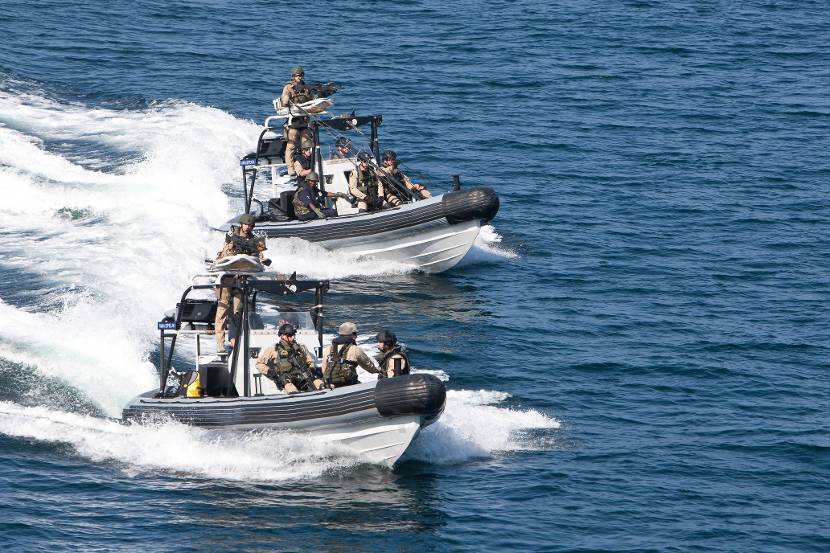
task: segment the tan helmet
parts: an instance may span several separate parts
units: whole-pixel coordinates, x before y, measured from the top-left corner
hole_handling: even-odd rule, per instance
[[[339,334],[345,336],[349,336],[353,334],[357,334],[357,325],[353,322],[344,322],[339,326],[338,331]]]
[[[303,149],[311,149],[315,146],[312,140],[306,138],[306,139],[302,140],[301,147]]]
[[[312,181],[315,182],[319,182],[319,175],[314,171],[312,171],[307,174],[305,178],[306,182]]]

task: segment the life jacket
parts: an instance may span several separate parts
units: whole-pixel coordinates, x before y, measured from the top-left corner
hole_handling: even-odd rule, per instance
[[[393,376],[397,376],[409,374],[411,366],[407,355],[402,351],[400,346],[396,346],[386,352],[383,352],[378,361],[381,372],[380,378],[387,377],[390,369],[393,371]]]
[[[333,340],[331,345],[324,376],[326,382],[332,384],[336,387],[358,384],[357,369],[357,362],[347,360],[346,356],[349,350],[355,343],[351,338],[345,337],[338,337]]]

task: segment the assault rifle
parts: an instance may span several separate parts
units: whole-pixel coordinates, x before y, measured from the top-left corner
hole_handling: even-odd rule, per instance
[[[291,365],[290,371],[282,374],[277,372],[274,368],[270,368],[266,376],[276,382],[280,389],[284,389],[287,383],[291,383],[301,392],[315,390],[313,383],[317,376],[295,356],[291,356],[288,360]]]
[[[315,99],[320,98],[332,96],[333,94],[337,92],[337,88],[333,82],[329,82],[327,83],[306,83],[305,85],[306,87]]]
[[[234,232],[233,232],[226,235],[225,242],[232,242],[236,250],[245,255],[258,256],[259,254],[256,245],[262,239],[258,238],[246,238],[241,236]],[[272,260],[263,258],[262,263],[267,266],[270,266]]]
[[[234,232],[226,235],[226,242],[232,242],[236,250],[237,250],[241,253],[249,255],[257,255],[258,253],[256,247],[255,239],[243,237]]]
[[[405,201],[411,201],[415,198],[415,194],[417,194],[419,199],[423,199],[423,197],[418,190],[414,190],[410,191],[406,186],[395,177],[387,173],[373,163],[369,162],[368,165],[371,171],[381,180],[383,184],[390,187],[400,197]]]

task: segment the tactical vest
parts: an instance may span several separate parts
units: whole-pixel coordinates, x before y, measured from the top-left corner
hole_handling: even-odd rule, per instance
[[[396,346],[389,351],[382,354],[379,360],[379,366],[381,370],[381,377],[387,377],[387,372],[390,368],[393,370],[394,376],[409,374],[411,366],[407,355],[403,352],[401,350],[400,346]],[[398,354],[399,358],[392,358]]]
[[[346,354],[353,344],[347,343],[338,349],[338,344],[332,342],[330,351],[324,376],[327,382],[332,384],[336,387],[358,384],[357,370],[356,372],[357,362],[346,360]]]
[[[302,103],[307,102],[313,99],[310,89],[304,83],[300,84],[295,84],[293,80],[285,83],[291,85],[289,96],[290,101],[294,103]]]
[[[301,364],[306,365],[306,359],[302,358],[300,348],[295,344],[288,346],[281,341],[276,346],[275,350],[277,359],[273,364],[275,370],[282,375],[288,375],[292,370],[291,358],[297,356],[301,357]]]
[[[303,186],[299,186],[292,198],[292,203],[294,208],[295,216],[299,218],[307,214],[311,211],[301,200],[299,196],[301,191],[308,187]]]
[[[361,171],[359,168],[356,173],[356,189],[363,194],[367,195],[370,200],[375,200],[378,196],[377,182],[372,171],[371,170]]]

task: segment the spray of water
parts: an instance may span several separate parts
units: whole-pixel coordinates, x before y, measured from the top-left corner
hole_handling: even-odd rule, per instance
[[[153,324],[164,311],[172,308],[191,275],[203,270],[203,259],[218,249],[218,235],[208,229],[230,218],[234,208],[222,190],[235,186],[239,179],[238,158],[249,151],[258,133],[256,125],[216,109],[178,101],[161,102],[139,110],[107,110],[57,102],[37,93],[23,93],[0,89],[0,215],[2,219],[0,270],[4,283],[0,293],[0,363],[32,371],[32,378],[60,379],[89,398],[105,414],[116,418],[129,398],[155,386],[157,376],[149,357],[158,340]],[[132,471],[163,468],[200,475],[265,480],[317,476],[324,471],[358,462],[335,449],[293,436],[289,440],[279,433],[253,433],[242,437],[184,427],[169,421],[148,427],[123,425],[93,416],[66,412],[46,404],[27,408],[15,402],[0,402],[0,433],[68,445],[80,455],[95,461],[113,461]],[[413,458],[444,463],[521,446],[511,441],[512,431],[530,426],[550,427],[556,423],[537,413],[512,411],[485,404],[464,392],[452,392],[443,419],[425,432],[414,448]],[[390,263],[352,258],[297,240],[272,241],[269,253],[279,270],[319,278],[402,273],[411,269]],[[471,255],[487,263],[515,255],[496,246],[500,238],[491,227],[485,227]],[[38,299],[21,304],[18,289],[30,289],[35,281]],[[485,420],[503,430],[494,433]]]

